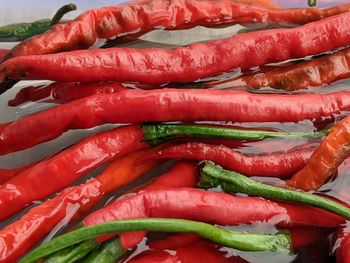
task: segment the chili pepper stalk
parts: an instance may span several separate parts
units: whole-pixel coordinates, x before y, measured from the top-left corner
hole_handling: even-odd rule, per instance
[[[56,238],[48,242],[33,250],[20,261],[20,263],[26,263],[35,262],[44,257],[73,245],[78,244],[86,240],[95,238],[101,235],[115,233],[137,231],[169,232],[174,233],[183,232],[192,233],[212,241],[228,247],[246,251],[271,251],[271,252],[291,250],[291,242],[289,232],[280,232],[275,235],[254,234],[245,232],[236,232],[219,228],[209,224],[200,222],[178,219],[163,219],[153,218],[151,219],[140,219],[116,221],[101,224],[88,227],[84,227]]]
[[[119,257],[121,257],[125,252],[125,250],[121,245],[118,238],[114,238],[106,242],[100,247],[98,248],[81,261],[83,262],[81,263],[115,263]]]
[[[286,189],[264,184],[253,180],[238,173],[226,170],[208,162],[207,161],[201,172],[201,179],[199,186],[204,188],[208,188],[220,186],[226,191],[248,194],[249,195],[263,197],[269,199],[294,203],[313,206],[323,209],[341,216],[347,219],[350,219],[350,209],[338,203],[323,197],[308,193],[295,191],[295,190]]]

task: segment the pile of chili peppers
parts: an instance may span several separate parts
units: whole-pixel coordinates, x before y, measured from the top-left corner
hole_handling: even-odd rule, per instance
[[[0,170],[0,262],[134,262],[333,262],[350,263],[350,182],[348,176],[350,149],[350,97],[348,79],[350,75],[350,4],[328,7],[284,8],[269,0],[144,0],[87,11],[73,20],[58,24],[46,20],[39,32],[23,31],[18,37],[29,38],[19,43],[10,50],[0,50],[0,90],[2,99],[16,88],[15,96],[6,101],[9,108],[30,109],[45,102],[46,108],[0,123],[0,160],[16,160],[16,156],[28,156],[29,161],[11,168],[4,161]],[[98,39],[114,39],[116,43],[133,42],[146,33],[156,30],[183,30],[200,26],[213,28],[241,24],[248,28],[228,38],[169,49],[153,48],[105,47],[112,45],[95,45]],[[30,153],[37,150],[43,151],[51,144],[59,146],[53,154],[35,156]],[[54,82],[23,87],[22,80],[49,80]],[[73,143],[73,134],[85,129],[89,136]],[[25,26],[19,24],[4,28],[10,29]],[[317,1],[309,1],[309,6],[315,6]],[[68,4],[66,11],[76,7]],[[22,88],[12,87],[19,82]]]

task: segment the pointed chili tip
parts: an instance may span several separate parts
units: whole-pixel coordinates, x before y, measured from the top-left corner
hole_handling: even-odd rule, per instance
[[[308,5],[311,7],[315,7],[317,4],[317,0],[308,0]]]

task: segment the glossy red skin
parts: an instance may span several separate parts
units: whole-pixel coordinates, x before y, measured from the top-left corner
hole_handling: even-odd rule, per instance
[[[312,155],[308,163],[289,180],[287,180],[287,184],[291,187],[301,189],[305,191],[316,190],[326,182],[336,171],[341,164],[350,154],[350,117],[346,117],[337,123],[335,125],[316,151]]]
[[[257,89],[264,87],[269,87],[273,88],[294,91],[292,90],[306,89],[310,87],[317,87],[329,84],[338,80],[348,78],[350,77],[350,50],[348,47],[347,49],[325,56],[296,64],[295,65],[273,70],[265,73],[248,76],[244,76],[236,79],[213,82],[209,85],[218,88],[244,86],[248,86]]]
[[[148,49],[116,48],[66,52],[48,55],[38,55],[17,57],[0,64],[0,79],[5,82],[9,79],[17,80],[24,76],[28,77],[70,82],[75,81],[87,82],[92,81],[115,81],[124,82],[129,81],[150,84],[161,84],[175,82],[190,82],[228,72],[236,68],[246,69],[255,66],[318,54],[330,50],[350,45],[350,14],[349,12],[291,29],[277,29],[260,31],[237,35],[223,40],[215,40],[205,43],[196,43],[188,46],[170,50],[152,48]]]
[[[334,248],[332,249],[336,249],[336,255],[337,263],[346,263],[350,262],[350,237],[349,232],[350,234],[350,229],[349,227],[345,227],[338,230],[335,235],[334,242]]]
[[[32,164],[29,164],[22,167],[10,169],[0,169],[0,185],[14,177],[20,173],[27,169],[29,169],[35,165],[36,163]]]
[[[67,224],[72,221],[77,219],[87,212],[103,198],[108,194],[117,189],[128,184],[156,166],[160,162],[148,162],[139,167],[135,167],[133,164],[136,159],[147,152],[147,150],[137,152],[118,159],[113,162],[99,175],[95,178],[83,184],[66,189],[56,196],[33,208],[18,220],[8,225],[0,231],[0,262],[14,262],[43,238],[59,223],[63,220]]]
[[[57,82],[47,85],[40,86],[34,87],[32,86],[21,89],[16,95],[14,99],[10,100],[8,103],[9,106],[17,106],[26,102],[34,101],[41,101],[57,103],[63,104],[69,102],[96,94],[101,93],[117,93],[126,89],[124,86],[119,83],[107,82],[79,83],[81,82]]]
[[[350,109],[350,92],[340,92],[325,94],[302,94],[296,95],[274,94],[254,94],[242,91],[218,90],[203,90],[191,89],[185,90],[169,89],[143,91],[139,90],[128,90],[115,94],[99,94],[26,116],[13,122],[0,124],[0,155],[24,149],[58,137],[64,132],[70,129],[84,129],[107,123],[133,123],[175,121],[191,122],[204,120],[217,121],[248,122],[296,122],[307,119],[315,121],[329,121],[341,113]]]
[[[311,146],[307,148],[298,149],[281,153],[272,153],[264,155],[248,155],[242,154],[227,147],[220,145],[213,145],[201,143],[191,143],[190,143],[165,147],[160,147],[160,150],[155,149],[136,162],[141,164],[143,160],[158,159],[178,159],[205,160],[209,160],[227,169],[241,173],[247,176],[263,176],[285,178],[295,173],[303,167],[313,152],[315,148]]]
[[[40,162],[31,168],[24,171],[0,186],[0,220],[3,220],[19,211],[34,201],[40,200],[62,189],[90,171],[107,162],[144,148],[150,147],[142,141],[143,134],[138,125],[131,125],[122,127],[109,131],[101,133],[85,139],[77,144],[57,154],[51,158]],[[45,181],[45,187],[42,186]]]
[[[84,219],[84,224],[88,226],[110,221],[117,220],[137,218],[156,217],[177,218],[194,220],[223,225],[228,225],[251,224],[257,222],[264,222],[282,227],[293,226],[304,226],[335,227],[345,222],[343,218],[325,211],[311,207],[267,201],[259,198],[247,197],[236,197],[228,194],[187,188],[180,189],[160,190],[140,192],[136,195],[117,200],[106,207],[94,212]],[[121,243],[124,248],[131,248],[141,241],[142,237],[138,240],[129,237],[130,233],[122,233],[120,236]],[[100,241],[105,239],[101,236]]]
[[[175,0],[171,1],[161,0],[147,0],[145,1],[139,1],[113,7],[106,7],[88,11],[84,13],[71,22],[57,25],[45,33],[26,40],[12,49],[5,59],[7,59],[17,56],[24,56],[36,54],[46,54],[77,49],[84,49],[93,45],[98,38],[103,39],[110,39],[114,37],[137,33],[139,35],[153,30],[157,28],[163,28],[169,30],[191,28],[199,25],[209,27],[214,27],[218,25],[227,24],[258,22],[303,24],[337,14],[348,11],[350,7],[348,4],[323,10],[315,9],[269,9],[265,7],[248,5],[229,0],[212,1],[208,0]]]

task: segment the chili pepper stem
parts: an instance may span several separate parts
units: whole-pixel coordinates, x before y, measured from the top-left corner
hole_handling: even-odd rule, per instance
[[[115,238],[110,240],[105,243],[100,247],[96,249],[90,254],[85,258],[82,261],[82,263],[115,263],[125,252],[125,250],[121,245],[118,238]]]
[[[308,0],[308,5],[312,7],[313,7],[317,5],[317,0]]]
[[[165,124],[144,124],[142,127],[144,134],[145,141],[150,145],[154,146],[177,138],[201,138],[203,139],[208,138],[223,139],[246,140],[261,140],[269,138],[291,139],[302,138],[309,139],[323,137],[329,132],[329,129],[312,132],[279,132],[256,130],[237,129],[202,125]]]
[[[342,205],[323,197],[308,193],[288,189],[284,189],[277,187],[260,183],[235,172],[229,171],[207,162],[203,168],[201,174],[201,179],[198,185],[203,188],[208,188],[220,186],[226,191],[248,194],[254,196],[258,196],[270,199],[301,204],[314,206],[339,215],[347,219],[350,219],[350,209]]]
[[[60,21],[65,14],[69,12],[73,11],[77,9],[77,6],[75,4],[71,3],[63,6],[56,12],[51,21],[50,24],[52,26],[60,22]]]
[[[125,232],[138,231],[172,232],[173,233],[181,232],[192,233],[225,246],[245,251],[282,251],[291,250],[291,240],[289,232],[280,232],[275,235],[254,234],[245,232],[236,232],[219,228],[215,226],[205,223],[187,220],[177,219],[170,219],[149,218],[145,219],[139,219],[118,221],[114,221],[88,227],[81,228],[56,238],[48,242],[33,250],[20,261],[22,263],[36,262],[38,260],[51,254],[86,240],[91,239],[106,234]]]

